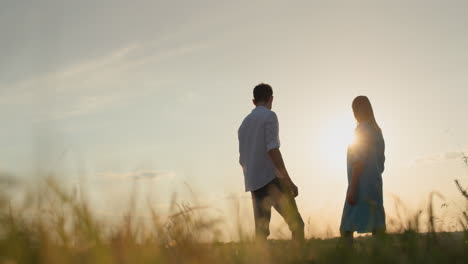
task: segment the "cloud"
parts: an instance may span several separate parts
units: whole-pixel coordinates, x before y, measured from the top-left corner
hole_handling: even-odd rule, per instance
[[[467,152],[460,151],[456,152],[457,151],[450,151],[452,152],[448,152],[433,154],[424,156],[416,159],[415,162],[416,163],[438,162],[448,161],[457,160],[463,161],[467,159]]]
[[[55,120],[64,119],[89,113],[102,109],[111,105],[111,104],[120,100],[119,96],[109,96],[101,95],[99,96],[86,96],[78,99],[73,106],[68,109],[60,111],[56,111],[46,114],[46,117],[40,117],[36,121],[47,120]]]
[[[251,199],[251,196],[248,194],[244,192],[238,192],[234,193],[234,192],[222,196],[222,197],[219,198],[222,200],[229,200],[238,201],[246,199],[249,200]]]
[[[0,104],[4,107],[19,109],[33,109],[29,112],[35,122],[67,119],[68,118],[87,114],[118,105],[146,96],[157,88],[171,82],[166,75],[157,76],[148,70],[162,64],[166,60],[180,57],[184,55],[207,47],[206,43],[191,42],[174,45],[152,41],[142,43],[131,43],[123,47],[114,50],[105,55],[71,64],[55,71],[40,75],[5,86],[0,87]]]
[[[139,48],[139,45],[131,44],[126,47],[121,48],[114,51],[109,55],[82,62],[77,64],[58,72],[54,73],[49,76],[58,80],[73,77],[79,75],[88,74],[110,66],[112,67],[121,63],[126,60],[126,59],[131,53]]]
[[[175,177],[176,174],[174,172],[152,171],[135,171],[137,172],[121,173],[108,172],[98,173],[97,175],[98,177],[102,177],[110,179],[127,180],[127,179],[134,180],[143,180],[145,179],[150,180],[162,177]]]

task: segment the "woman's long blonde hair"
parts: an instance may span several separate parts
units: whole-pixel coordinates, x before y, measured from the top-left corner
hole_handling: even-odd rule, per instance
[[[354,115],[358,123],[366,122],[366,121],[378,131],[381,132],[381,130],[378,124],[377,123],[375,118],[373,109],[369,99],[365,96],[358,96],[353,100],[352,104],[352,108],[354,113]]]

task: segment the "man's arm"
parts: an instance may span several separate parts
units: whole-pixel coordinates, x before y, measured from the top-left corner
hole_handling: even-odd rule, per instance
[[[277,171],[278,175],[280,179],[291,192],[295,198],[298,194],[298,189],[296,185],[291,180],[287,171],[283,160],[282,155],[279,149],[280,145],[279,134],[279,123],[276,115],[273,111],[272,114],[267,120],[265,124],[265,136],[267,151]]]
[[[286,187],[288,187],[295,198],[298,194],[298,190],[297,186],[293,183],[288,173],[283,160],[282,155],[279,149],[275,148],[276,149],[271,149],[268,153],[276,168],[278,173],[279,177],[283,183],[285,183]]]

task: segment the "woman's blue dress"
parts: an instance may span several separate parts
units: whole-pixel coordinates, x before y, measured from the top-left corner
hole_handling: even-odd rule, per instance
[[[358,186],[355,196],[356,205],[350,205],[346,198],[345,200],[340,229],[341,232],[345,231],[363,233],[386,229],[385,217],[385,213],[383,205],[382,180],[382,174],[384,170],[385,154],[384,156],[385,144],[381,131],[368,123],[364,122],[358,125],[355,131],[356,142],[348,147],[347,162],[348,188],[347,193],[349,193],[353,168],[352,166],[356,161],[360,161],[363,166],[363,171],[359,178]]]

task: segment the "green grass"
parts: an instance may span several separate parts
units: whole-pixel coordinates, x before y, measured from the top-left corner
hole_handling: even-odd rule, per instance
[[[46,188],[39,193],[31,194],[22,206],[14,206],[5,196],[0,201],[0,264],[13,263],[196,263],[370,263],[468,263],[468,232],[448,233],[431,232],[422,234],[417,232],[418,227],[410,222],[400,224],[402,228],[399,233],[389,234],[379,238],[369,237],[357,238],[352,248],[344,244],[337,238],[307,240],[304,245],[297,245],[285,240],[272,240],[265,243],[255,243],[239,229],[241,242],[218,243],[221,231],[218,219],[212,219],[205,217],[196,206],[173,203],[172,214],[168,217],[163,217],[151,208],[151,222],[140,222],[130,210],[117,224],[106,223],[96,218],[89,208],[89,204],[77,194],[67,194],[52,181],[49,181]],[[431,214],[432,208],[427,209]]]

